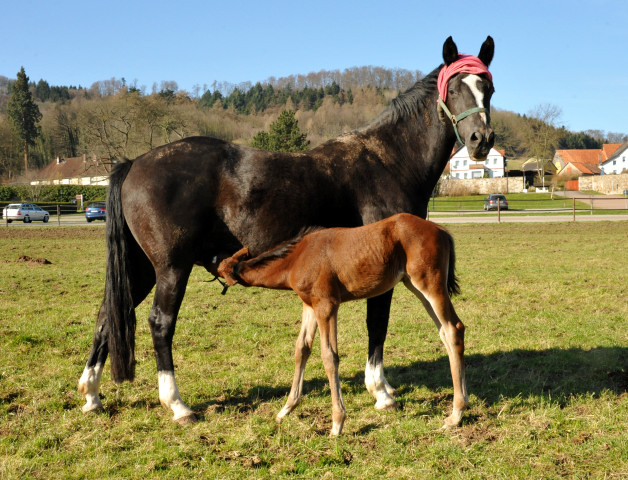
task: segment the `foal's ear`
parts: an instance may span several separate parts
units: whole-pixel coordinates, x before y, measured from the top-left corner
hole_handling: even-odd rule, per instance
[[[457,60],[459,56],[457,46],[450,35],[446,40],[443,46],[443,59],[446,65],[449,65]]]
[[[490,34],[482,45],[478,57],[488,68],[493,58],[494,52],[494,42]]]

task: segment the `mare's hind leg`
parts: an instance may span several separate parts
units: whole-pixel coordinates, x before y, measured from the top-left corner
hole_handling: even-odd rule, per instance
[[[85,396],[86,402],[81,409],[86,413],[103,409],[99,394],[102,373],[108,354],[108,341],[107,310],[103,303],[100,307],[95,327],[92,345],[88,360],[78,383],[78,391]],[[135,308],[143,301],[155,284],[155,280],[153,267],[141,251],[135,251],[132,257],[136,260],[132,290],[133,299]]]
[[[313,342],[317,327],[317,323],[312,308],[304,303],[303,308],[301,329],[295,347],[295,371],[291,389],[287,401],[285,405],[276,417],[277,422],[281,422],[284,417],[293,411],[300,401],[302,396],[302,390],[305,366],[310,355]]]
[[[103,368],[108,354],[108,347],[107,343],[108,329],[106,324],[107,314],[104,304],[102,304],[99,311],[95,328],[92,346],[87,363],[79,380],[78,387],[79,392],[85,396],[86,403],[81,407],[84,413],[101,410],[103,408],[99,394],[99,390]]]
[[[367,325],[369,337],[369,350],[368,357],[365,369],[365,383],[367,390],[376,400],[375,408],[379,410],[387,410],[397,408],[397,403],[393,397],[395,390],[389,385],[384,376],[383,357],[383,347],[387,332],[391,300],[392,300],[393,291],[392,290],[384,294],[367,300]]]
[[[333,425],[330,433],[333,436],[339,435],[342,430],[346,416],[346,411],[342,396],[339,375],[338,371],[339,363],[337,340],[337,320],[338,306],[334,306],[325,302],[321,302],[321,304],[315,306],[315,313],[320,332],[321,342],[321,355],[324,367],[329,380],[332,399],[332,413]]]
[[[190,271],[189,268],[181,270],[170,269],[158,273],[156,290],[153,305],[148,320],[151,331],[157,364],[160,402],[165,408],[172,410],[174,415],[173,419],[181,424],[191,423],[197,420],[194,413],[182,400],[175,379],[172,352],[172,342],[175,330],[178,312],[183,298]]]
[[[446,349],[448,355],[454,391],[453,411],[451,415],[445,419],[445,426],[450,427],[458,425],[462,419],[463,411],[468,407],[468,396],[466,387],[464,355],[464,334],[465,328],[456,313],[445,287],[430,290],[410,280],[405,280],[404,284],[421,300],[424,306],[438,328],[440,337]]]

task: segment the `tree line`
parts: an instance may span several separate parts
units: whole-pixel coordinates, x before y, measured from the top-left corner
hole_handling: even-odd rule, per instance
[[[154,147],[191,135],[208,135],[245,144],[252,144],[257,134],[262,146],[267,140],[263,135],[284,110],[294,112],[294,120],[307,138],[299,141],[301,146],[313,147],[348,130],[358,128],[372,119],[402,90],[406,89],[423,76],[417,71],[389,70],[378,67],[356,67],[342,71],[326,71],[267,80],[253,85],[246,83],[236,85],[215,83],[192,93],[180,90],[175,82],[154,83],[150,93],[142,86],[115,78],[94,83],[91,87],[51,86],[44,80],[30,82],[22,70],[15,81],[0,75],[0,178],[11,181],[24,174],[27,166],[32,170],[43,167],[58,157],[73,157],[85,154],[108,159],[137,156]],[[509,158],[553,156],[555,148],[599,148],[604,142],[617,143],[628,140],[627,135],[597,131],[571,132],[560,125],[560,112],[553,108],[553,115],[546,116],[542,106],[524,115],[497,109],[491,111],[492,124],[496,134],[496,148],[504,149]],[[13,127],[10,100],[27,94],[34,107],[31,112],[32,123],[27,129],[27,139]],[[537,150],[539,135],[544,135],[545,152]]]

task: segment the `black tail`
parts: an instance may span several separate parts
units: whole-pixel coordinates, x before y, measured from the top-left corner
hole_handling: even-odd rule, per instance
[[[455,267],[456,259],[454,241],[452,236],[447,231],[445,233],[449,241],[449,249],[450,253],[448,274],[447,281],[447,286],[448,292],[450,297],[454,295],[460,294],[461,290],[460,289],[459,281],[455,273]]]
[[[108,341],[112,377],[114,381],[120,383],[126,380],[133,381],[135,373],[135,360],[134,355],[136,320],[131,288],[129,246],[129,240],[134,241],[128,228],[122,211],[121,196],[122,185],[132,165],[131,161],[126,160],[115,166],[110,178],[107,200],[106,238],[107,244],[107,262],[105,296],[109,332]]]

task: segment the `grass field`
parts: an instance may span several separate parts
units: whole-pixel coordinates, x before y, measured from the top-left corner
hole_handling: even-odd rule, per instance
[[[446,354],[432,323],[418,301],[400,286],[395,293],[385,354],[386,378],[398,389],[399,411],[378,413],[362,382],[367,343],[364,301],[342,305],[339,320],[340,376],[348,415],[342,437],[330,439],[331,401],[317,343],[307,368],[303,403],[279,426],[273,419],[285,401],[293,374],[293,347],[299,327],[300,303],[291,293],[233,287],[223,298],[220,287],[202,269],[194,269],[180,315],[173,348],[182,398],[199,414],[200,422],[180,428],[158,403],[156,370],[147,323],[149,301],[138,307],[137,381],[115,386],[105,370],[102,389],[104,413],[84,415],[76,385],[86,360],[104,284],[104,229],[96,227],[52,228],[0,228],[0,479],[35,478],[91,479],[210,478],[423,478],[507,479],[516,478],[628,478],[628,222],[511,224],[454,225],[449,228],[456,240],[462,294],[453,301],[466,327],[467,378],[471,404],[460,428],[442,430],[442,422],[451,409],[452,387]],[[48,259],[49,265],[23,258]]]
[[[511,193],[506,195],[509,203],[510,210],[557,210],[561,209],[570,210],[573,208],[573,199],[547,193]],[[470,196],[442,197],[437,197],[429,202],[429,208],[431,212],[446,211],[472,211],[474,210],[483,211],[484,201],[487,195],[472,195]],[[591,209],[589,205],[581,201],[576,201],[576,210],[586,210]]]

